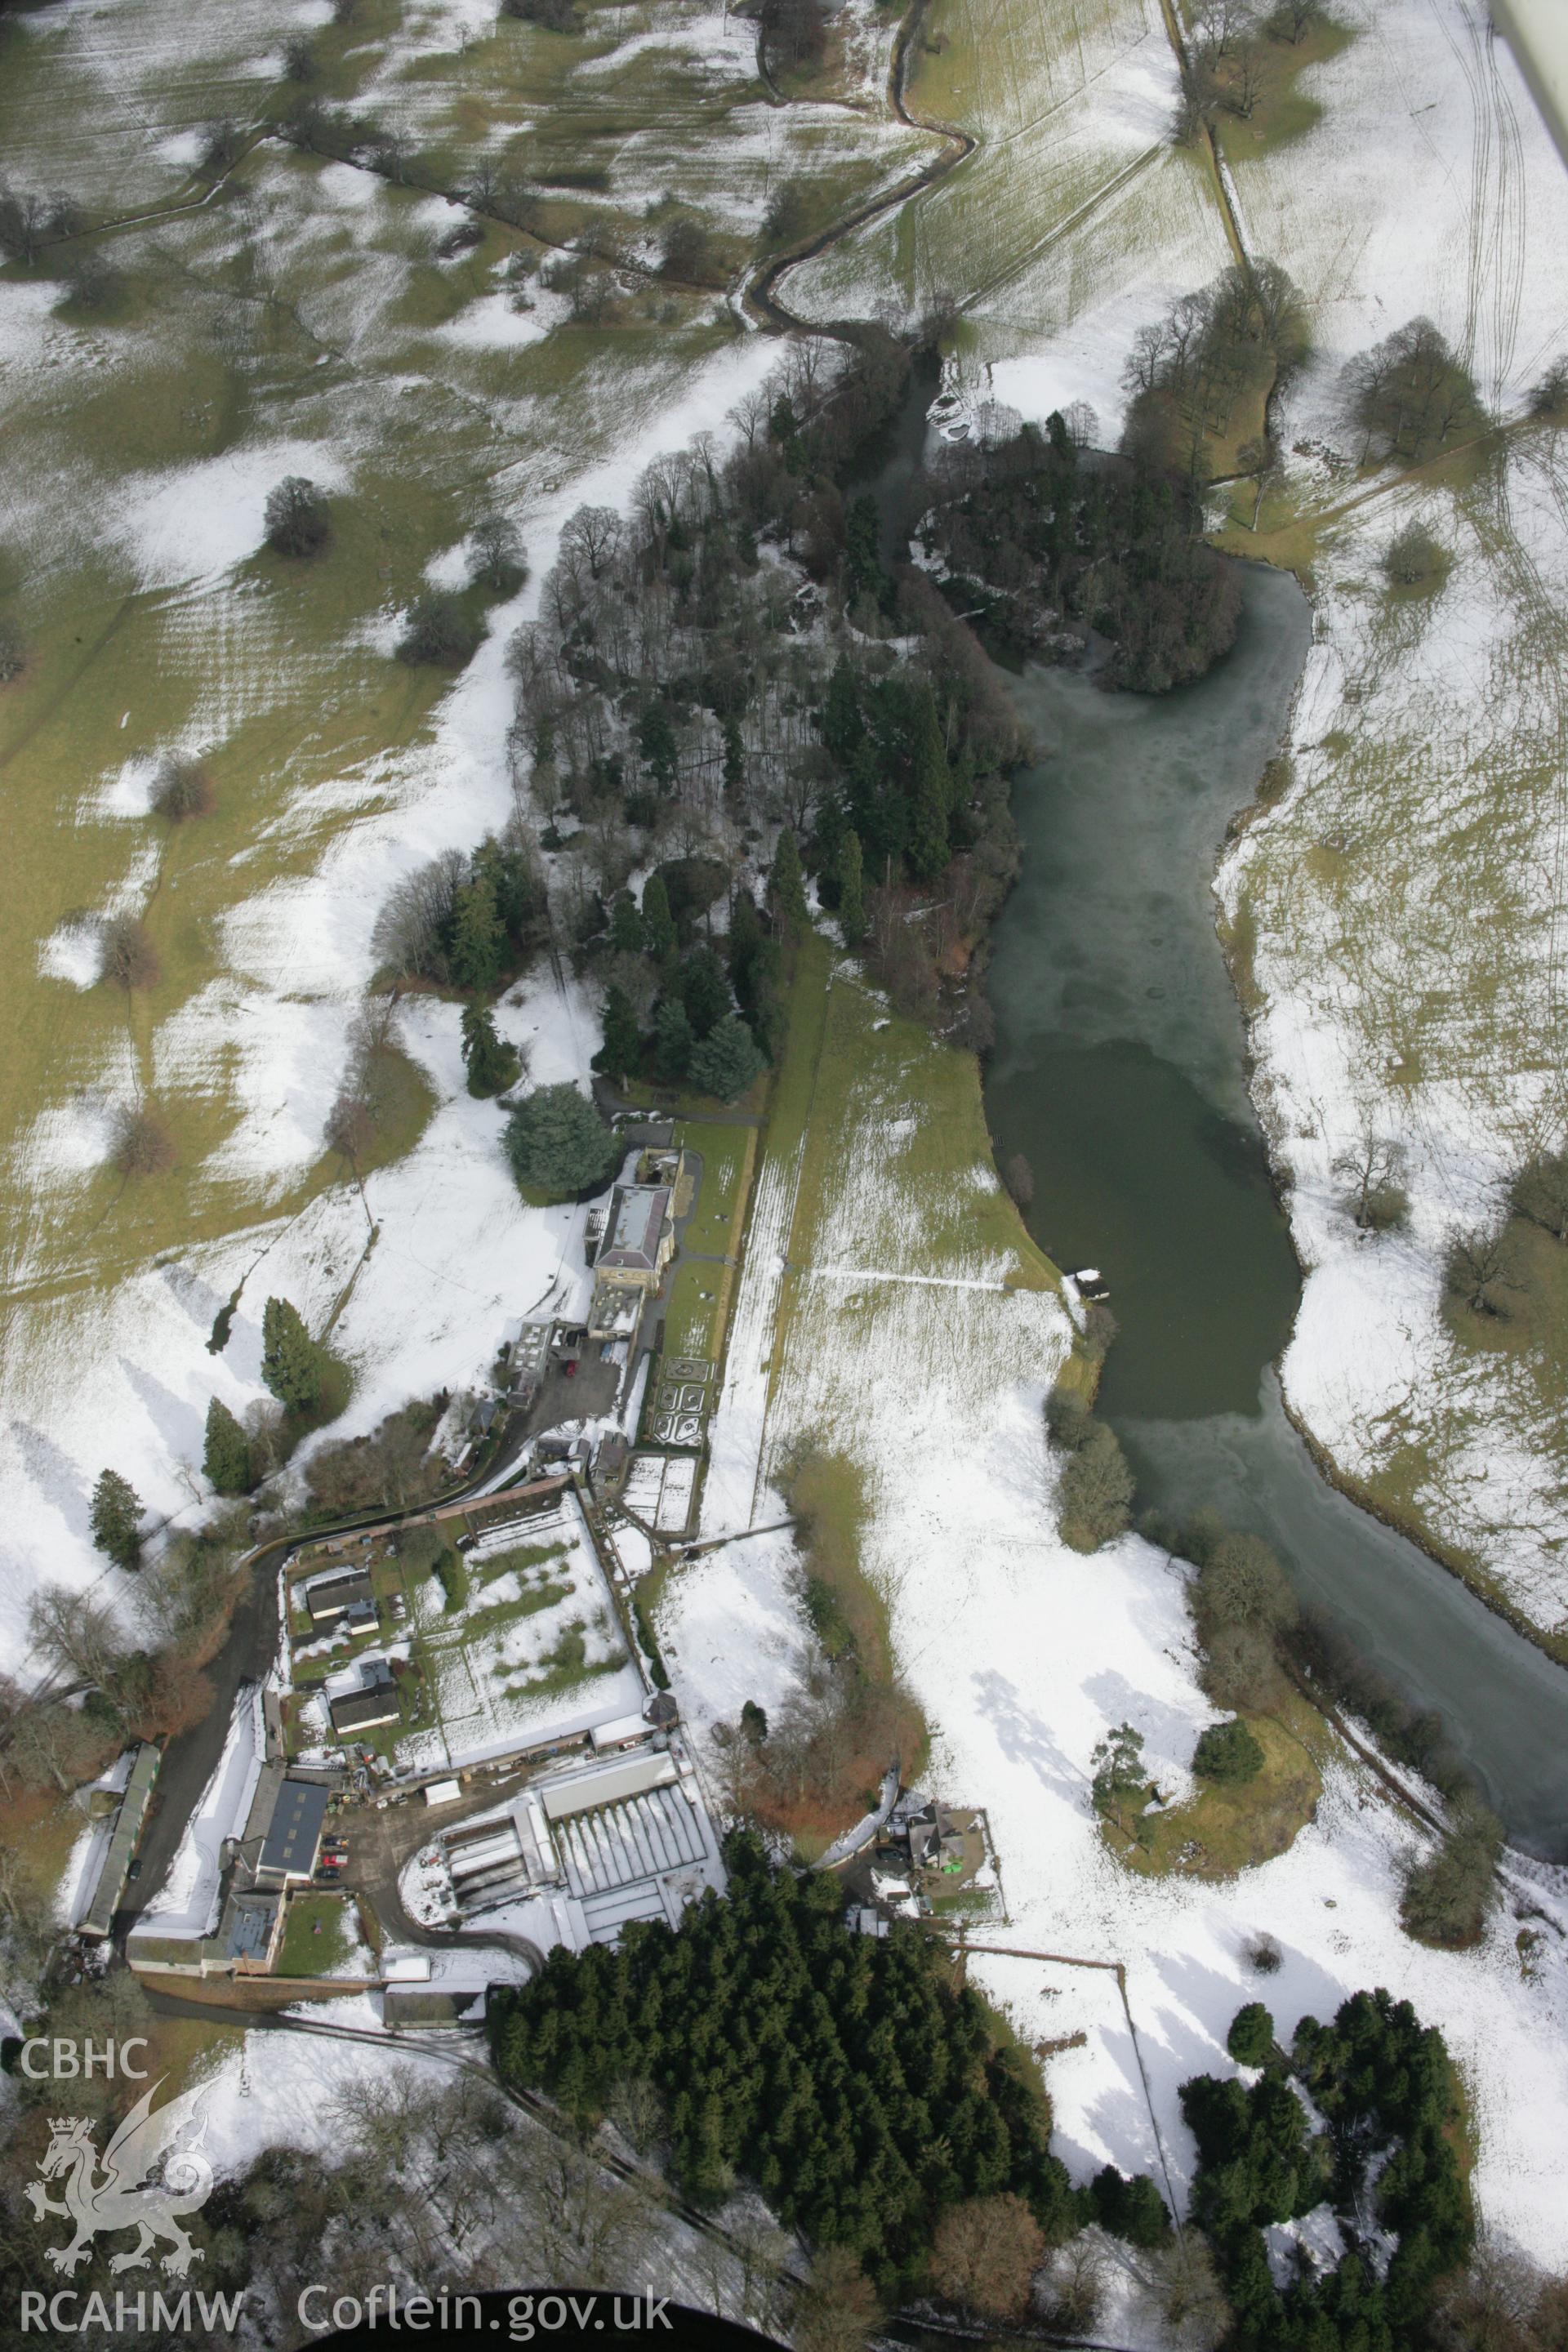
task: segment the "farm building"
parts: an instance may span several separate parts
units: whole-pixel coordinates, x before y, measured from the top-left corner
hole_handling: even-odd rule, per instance
[[[78,1933],[95,1940],[106,1938],[124,1891],[161,1759],[159,1749],[146,1742],[136,1751],[112,1829],[109,1836],[89,1899],[78,1922]]]
[[[401,1712],[395,1685],[388,1684],[357,1691],[329,1701],[329,1710],[333,1732],[341,1738],[398,1721]]]
[[[310,1880],[320,1851],[330,1790],[324,1783],[284,1776],[278,1783],[270,1812],[263,1832],[254,1874],[257,1887],[276,1888]]]
[[[374,1598],[372,1581],[363,1570],[335,1570],[310,1579],[300,1588],[299,1595],[314,1626],[331,1622],[353,1610],[363,1617],[366,1607],[374,1618]]]

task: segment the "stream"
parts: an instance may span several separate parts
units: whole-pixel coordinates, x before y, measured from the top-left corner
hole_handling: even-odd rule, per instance
[[[1039,756],[1015,778],[1013,806],[1024,849],[1023,871],[996,924],[988,987],[998,1026],[985,1100],[999,1160],[1022,1150],[1036,1178],[1029,1229],[1059,1266],[1100,1268],[1120,1328],[1104,1369],[1099,1402],[1138,1475],[1138,1503],[1184,1516],[1204,1504],[1274,1545],[1301,1598],[1331,1618],[1413,1706],[1441,1713],[1448,1738],[1519,1847],[1552,1860],[1568,1859],[1568,1674],[1489,1610],[1448,1570],[1327,1483],[1284,1412],[1275,1365],[1290,1339],[1301,1280],[1247,1088],[1244,1026],[1215,933],[1212,876],[1229,821],[1250,802],[1281,736],[1312,634],[1310,606],[1292,575],[1247,567],[1241,626],[1234,649],[1204,681],[1160,698],[1101,692],[1085,667],[1033,667],[1005,677]],[[901,557],[910,522],[908,489],[923,453],[935,369],[921,367],[870,482],[882,513],[884,560]]]

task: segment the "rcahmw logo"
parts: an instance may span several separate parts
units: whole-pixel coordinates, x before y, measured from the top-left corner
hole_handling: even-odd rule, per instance
[[[219,2326],[231,2334],[237,2328],[244,2306],[244,2294],[194,2294],[188,2289],[174,2296],[159,2292],[129,2294],[119,2290],[111,2298],[95,2291],[84,2296],[72,2290],[59,2290],[49,2295],[41,2291],[24,2291],[20,2297],[22,2332],[75,2333],[96,2327],[120,2334],[143,2334],[159,2331],[186,2333],[197,2326],[208,2331]]]
[[[213,2168],[201,2146],[207,2126],[205,2108],[197,2113],[198,2092],[188,2092],[153,2112],[153,2100],[164,2077],[142,2095],[115,2130],[100,2161],[91,2120],[79,2115],[51,2117],[49,2143],[37,2167],[43,2181],[61,2181],[62,2196],[53,2197],[37,2181],[25,2191],[36,2216],[58,2215],[72,2223],[73,2234],[64,2244],[45,2249],[49,2265],[68,2276],[89,2257],[95,2237],[134,2229],[137,2242],[110,2260],[110,2273],[150,2267],[158,2247],[167,2245],[160,2267],[178,2278],[204,2258],[182,2225],[182,2218],[201,2209],[215,2185]]]

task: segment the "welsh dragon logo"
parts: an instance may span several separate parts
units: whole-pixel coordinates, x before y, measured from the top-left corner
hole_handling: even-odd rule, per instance
[[[195,2112],[199,2092],[188,2092],[153,2114],[152,2102],[164,2077],[161,2077],[144,2093],[115,2131],[100,2163],[92,2122],[83,2116],[51,2118],[51,2139],[38,2168],[45,2181],[64,2178],[64,2197],[53,2200],[37,2181],[25,2191],[37,2218],[57,2213],[74,2223],[74,2236],[67,2245],[45,2250],[54,2269],[68,2276],[86,2259],[98,2234],[133,2229],[140,2232],[134,2247],[110,2259],[111,2273],[149,2266],[160,2242],[170,2247],[160,2264],[164,2273],[182,2277],[204,2256],[181,2225],[181,2217],[200,2210],[215,2185],[212,2165],[201,2149],[207,2120]],[[149,2185],[149,2175],[161,2168],[162,2185]]]

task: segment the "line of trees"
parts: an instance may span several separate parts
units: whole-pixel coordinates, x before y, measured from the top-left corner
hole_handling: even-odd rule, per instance
[[[1064,1541],[1074,1550],[1090,1553],[1125,1531],[1131,1521],[1135,1482],[1114,1432],[1092,1414],[1080,1399],[1055,1389],[1047,1399],[1045,1416],[1047,1437],[1066,1456],[1058,1486],[1058,1527]]]
[[[499,835],[489,835],[470,854],[448,849],[397,883],[377,918],[371,946],[383,977],[400,989],[426,984],[490,994],[525,966],[547,932],[545,885],[533,838],[526,825],[514,817]]]
[[[858,1560],[863,1501],[848,1465],[808,1442],[795,1446],[777,1475],[794,1522],[795,1545],[805,1574],[802,1600],[816,1643],[800,1684],[773,1714],[746,1701],[736,1723],[714,1725],[717,1788],[727,1818],[757,1827],[767,1836],[836,1836],[861,1817],[893,1758],[908,1779],[918,1773],[931,1737],[920,1709],[900,1679],[884,1625],[868,1595]]]
[[[1485,415],[1468,368],[1431,320],[1419,315],[1347,363],[1342,374],[1342,392],[1352,421],[1363,435],[1360,461],[1397,459],[1414,465],[1436,455],[1456,438],[1478,429]]]
[[[1481,1941],[1500,1895],[1496,1870],[1501,1845],[1500,1825],[1484,1804],[1447,1738],[1438,1714],[1411,1708],[1326,1618],[1302,1609],[1276,1555],[1264,1539],[1230,1529],[1216,1512],[1203,1509],[1183,1524],[1149,1512],[1139,1520],[1140,1533],[1194,1564],[1188,1597],[1200,1653],[1200,1675],[1205,1693],[1222,1708],[1252,1713],[1275,1712],[1289,1694],[1284,1667],[1361,1719],[1392,1758],[1423,1775],[1447,1801],[1446,1823],[1431,1848],[1411,1853],[1404,1871],[1400,1923],[1414,1938],[1446,1948],[1467,1948]],[[1223,1725],[1205,1733],[1198,1746],[1205,1777],[1237,1780],[1253,1776],[1245,1725]],[[1223,1769],[1212,1771],[1217,1751]]]
[[[1173,130],[1178,143],[1193,144],[1224,115],[1250,123],[1275,94],[1289,68],[1289,52],[1331,22],[1321,0],[1277,0],[1277,4],[1261,9],[1247,0],[1207,0],[1194,12],[1181,71],[1179,98]]]
[[[1179,468],[1191,485],[1201,478],[1208,441],[1231,436],[1238,408],[1250,402],[1261,404],[1266,431],[1242,444],[1237,462],[1262,483],[1278,461],[1266,427],[1274,396],[1307,360],[1310,340],[1306,307],[1288,271],[1271,259],[1228,266],[1208,287],[1177,298],[1162,319],[1138,330],[1121,378],[1131,398],[1121,445],[1124,452],[1146,467]],[[1201,513],[1191,527],[1201,531]]]

